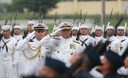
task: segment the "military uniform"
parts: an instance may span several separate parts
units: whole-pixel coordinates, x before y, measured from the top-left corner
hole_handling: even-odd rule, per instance
[[[95,42],[95,39],[88,34],[89,35],[80,35],[79,40],[80,41],[86,46],[84,47],[86,47],[91,44],[94,46]],[[82,24],[79,28],[79,29],[84,28],[90,29],[89,28],[89,26]]]
[[[23,58],[21,62],[21,68],[22,66],[21,70],[22,68],[21,74],[29,75],[33,73],[33,72],[37,72],[40,68],[41,67],[43,66],[43,61],[46,55],[46,51],[47,52],[45,47],[44,47],[40,45],[39,44],[39,40],[38,40],[35,38],[30,41],[29,39],[34,35],[35,31],[32,32],[32,33],[28,35],[25,39],[19,41],[17,46],[17,50],[22,51],[22,53],[20,53],[20,57],[22,57]],[[43,25],[39,23],[37,23],[35,29],[37,26],[37,29],[42,29],[43,28],[44,29]],[[40,27],[41,26],[43,27]]]
[[[79,28],[76,26],[75,26],[71,29],[74,30],[79,31]],[[76,39],[77,35],[76,36],[72,35],[72,38]]]
[[[111,36],[111,38],[110,36],[108,40],[110,43],[107,48],[108,49],[110,49],[115,52],[118,53],[120,52],[120,43],[119,38],[118,40],[115,36]]]
[[[99,36],[96,36],[94,37],[96,41],[95,44],[96,45],[100,43],[104,43],[106,40],[103,36],[97,37]],[[102,31],[103,33],[103,30],[104,32],[103,27],[99,26],[96,26],[95,28],[95,32],[97,29]]]
[[[83,51],[85,47],[83,47],[81,46],[81,42],[73,40],[75,39],[71,37],[70,37],[66,39],[64,37],[60,36],[61,37],[53,37],[49,42],[49,46],[48,47],[50,48],[51,52],[51,57],[57,59],[61,60],[63,62],[68,66],[70,66],[71,65],[69,61],[73,55],[74,52],[79,52],[77,53],[82,52],[82,49]],[[67,22],[63,22],[59,24],[58,27],[64,29],[71,29],[72,25],[72,24]]]
[[[29,20],[28,22],[28,26],[31,25],[32,25],[32,30],[34,30],[34,25],[37,23],[33,20]],[[31,32],[29,32],[28,30],[24,32],[24,34],[23,38],[27,37]],[[29,39],[34,39],[34,36],[33,36]]]
[[[15,60],[15,51],[16,39],[14,39],[14,38],[10,36],[10,38],[9,39],[5,39],[3,36],[0,43],[0,71],[1,69],[0,74],[0,78],[15,78],[15,74],[17,73],[13,73],[13,68]],[[6,25],[4,26],[2,26],[2,30],[6,30],[10,29],[10,26]]]
[[[121,42],[120,46],[120,50],[118,54],[120,55],[124,55],[123,54],[125,50],[128,46],[128,39],[125,35],[124,33],[124,36],[117,36],[117,37],[120,41]],[[120,26],[116,29],[118,30],[119,29],[125,30],[123,31],[126,32],[126,30],[124,26]]]
[[[120,49],[120,40],[113,35],[114,36],[108,37],[107,36],[107,40],[110,42],[107,48],[107,50],[110,49],[115,52],[118,53],[119,53]],[[111,29],[115,30],[113,26],[109,26],[105,29],[108,30],[106,29]]]

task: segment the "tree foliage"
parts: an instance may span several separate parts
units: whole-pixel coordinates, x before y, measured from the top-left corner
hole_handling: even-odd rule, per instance
[[[50,10],[54,8],[56,8],[56,4],[60,1],[58,0],[13,0],[12,4],[15,10],[16,9],[17,9],[21,12],[23,12],[23,9],[26,8],[30,11],[37,12],[39,12],[40,9],[42,13],[45,14]]]

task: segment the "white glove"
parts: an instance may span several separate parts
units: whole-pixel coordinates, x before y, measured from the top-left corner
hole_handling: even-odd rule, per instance
[[[35,33],[35,31],[33,31],[33,32],[29,34],[26,38],[28,40],[33,37],[33,36]]]
[[[58,29],[54,32],[49,35],[53,36],[56,36],[58,32],[62,30],[62,28],[61,28],[59,29]]]

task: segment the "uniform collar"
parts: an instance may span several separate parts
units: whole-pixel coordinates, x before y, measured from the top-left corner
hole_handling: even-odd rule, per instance
[[[13,37],[17,40],[18,40],[22,39],[22,35],[14,35]]]
[[[128,39],[126,36],[118,36],[116,37],[120,40]]]
[[[107,38],[109,39],[107,40],[111,41],[115,40],[116,37],[114,36],[112,36]]]
[[[9,39],[5,39],[4,37],[2,38],[5,42],[10,40],[12,38],[11,35]]]

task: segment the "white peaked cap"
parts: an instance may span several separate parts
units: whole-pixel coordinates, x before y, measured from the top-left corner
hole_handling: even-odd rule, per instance
[[[95,28],[96,31],[97,29],[100,30],[104,31],[103,27],[101,26],[96,25]]]
[[[114,26],[107,26],[106,30],[111,29],[115,30]]]
[[[47,25],[45,28],[47,31],[49,29]]]
[[[14,29],[17,28],[22,29],[20,25],[16,25],[15,24]]]
[[[122,30],[126,31],[126,28],[123,26],[119,26],[118,25],[117,30],[119,29],[123,29]]]
[[[9,25],[4,25],[0,28],[3,30],[6,30],[11,29],[11,26]]]
[[[37,21],[32,20],[28,21],[28,24],[33,24],[33,25],[37,23],[35,22]]]
[[[45,25],[47,24],[41,23],[37,23],[32,26],[34,27],[38,27],[39,25],[43,27],[44,29],[49,26]]]
[[[64,22],[60,23],[57,27],[61,28],[62,27],[66,24],[72,28],[73,26],[73,24],[69,22]]]
[[[76,26],[75,26],[71,29],[74,30],[78,30],[80,29]]]
[[[79,28],[79,29],[84,28],[90,29],[89,25],[85,24],[82,24]]]

